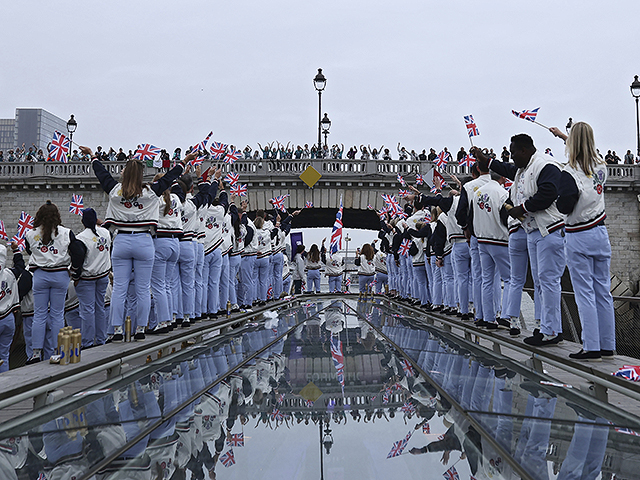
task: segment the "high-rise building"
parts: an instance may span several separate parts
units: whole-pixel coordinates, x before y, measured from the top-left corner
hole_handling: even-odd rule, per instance
[[[8,150],[24,145],[27,149],[35,144],[38,149],[43,149],[46,156],[46,148],[56,130],[66,135],[67,134],[66,121],[43,109],[31,108],[16,108],[15,119],[0,119],[0,150],[4,151],[5,155]]]

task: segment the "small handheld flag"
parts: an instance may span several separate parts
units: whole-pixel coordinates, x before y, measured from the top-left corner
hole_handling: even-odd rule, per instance
[[[472,115],[467,115],[469,116],[464,116],[464,119],[467,130],[467,132],[470,138],[479,135],[479,131],[475,122]]]
[[[402,256],[407,256],[409,253],[410,248],[411,244],[411,240],[407,239],[403,239],[401,244],[398,250],[398,253]]]
[[[420,174],[416,174],[416,185],[422,185],[424,184],[424,180],[422,175]]]
[[[140,160],[144,162],[148,160],[153,160],[156,155],[160,153],[160,149],[150,144],[143,144],[135,151],[133,158]]]
[[[460,480],[460,478],[454,466],[451,467],[451,468],[446,471],[443,475],[443,477],[447,480]]]
[[[469,168],[471,168],[476,161],[475,156],[474,158],[472,154],[467,154],[460,160],[459,165],[461,166],[465,166]]]
[[[440,168],[444,168],[447,164],[449,159],[451,158],[450,152],[442,150],[437,156],[435,160],[435,164]]]
[[[406,190],[402,189],[404,190],[399,190],[399,194],[398,192],[399,197],[404,198],[410,195],[410,192],[407,190]]]
[[[246,184],[240,185],[241,184],[237,184],[230,187],[230,192],[232,195],[241,196],[247,196],[247,186]]]
[[[227,445],[231,447],[243,447],[244,445],[244,436],[242,432],[241,433],[233,434],[232,434],[228,436],[226,441]]]
[[[74,194],[73,193],[71,203],[69,208],[69,212],[76,215],[82,215],[83,203],[83,196]]]
[[[230,172],[224,177],[223,181],[227,183],[232,186],[236,184],[239,180],[239,175],[238,173]]]
[[[532,110],[524,110],[520,112],[518,111],[512,110],[512,114],[518,118],[526,120],[534,123],[539,125],[544,128],[548,129],[550,128],[536,121],[537,114],[540,107]]]
[[[306,201],[305,203],[305,207],[303,208],[313,208],[313,203],[311,201]]]
[[[226,152],[227,146],[226,144],[223,144],[219,142],[212,142],[212,144],[210,148],[210,153],[211,151],[212,158],[217,160],[221,159],[225,152]]]
[[[286,194],[284,195],[277,196],[271,199],[270,202],[273,206],[275,208],[281,211],[286,212],[286,207],[285,209],[284,203],[285,199],[290,195]]]
[[[404,187],[406,187],[406,183],[403,177],[399,174],[397,174],[397,179],[398,183],[399,183]]]
[[[4,222],[2,221],[0,221],[0,239],[7,240],[8,240],[8,237],[5,228]]]
[[[237,150],[234,150],[230,152],[224,157],[224,163],[231,164],[235,163],[241,156],[242,155],[241,151]]]
[[[52,141],[49,147],[49,157],[56,161],[67,162],[67,157],[70,147],[70,141],[66,136],[59,132],[55,130]]]
[[[18,226],[18,231],[17,236],[23,238],[26,232],[27,231],[33,229],[33,222],[34,220],[32,216],[23,211],[22,211],[19,219]]]
[[[229,467],[235,464],[236,463],[235,461],[234,454],[232,449],[230,449],[230,450],[220,457],[220,461],[225,467]]]
[[[15,242],[18,246],[19,250],[22,251],[26,248],[26,241],[25,237],[20,237],[16,235],[17,236],[12,237],[11,242]]]

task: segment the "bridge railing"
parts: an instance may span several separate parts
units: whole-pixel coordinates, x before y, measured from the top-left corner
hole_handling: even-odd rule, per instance
[[[413,175],[426,173],[434,166],[432,162],[409,161],[404,160],[318,159],[287,159],[283,160],[241,159],[232,165],[226,164],[221,165],[223,173],[234,172],[254,178],[280,176],[296,178],[311,165],[323,176],[331,178],[350,177],[363,175],[383,178],[393,181],[397,175],[408,176],[407,181],[413,183]],[[0,183],[6,184],[27,182],[31,179],[39,179],[43,178],[96,181],[90,162],[76,162],[62,163],[54,162],[32,163],[18,163],[0,162]],[[640,165],[607,165],[608,176],[607,187],[627,187],[640,186]],[[451,175],[461,176],[470,174],[470,168],[451,162],[441,169],[446,180]],[[113,176],[119,176],[126,163],[122,162],[102,162]],[[145,177],[151,177],[161,169],[145,166]]]

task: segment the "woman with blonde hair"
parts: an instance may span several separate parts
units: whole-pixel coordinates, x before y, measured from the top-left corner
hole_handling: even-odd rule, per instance
[[[612,296],[610,292],[610,273],[611,249],[607,230],[604,223],[606,217],[604,197],[604,187],[607,177],[607,169],[605,163],[596,150],[593,131],[589,123],[577,122],[572,126],[568,136],[555,127],[550,129],[554,135],[565,140],[568,163],[561,174],[557,207],[560,212],[567,215],[565,226],[566,235],[564,239],[566,257],[582,327],[583,349],[579,352],[569,355],[573,360],[600,361],[602,357],[609,358],[613,357],[615,348],[615,320]]]

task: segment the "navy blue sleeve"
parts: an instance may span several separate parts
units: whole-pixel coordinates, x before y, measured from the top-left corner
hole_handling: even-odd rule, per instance
[[[16,279],[18,279],[25,272],[26,268],[24,260],[21,251],[14,252],[13,261],[13,266],[11,269]]]
[[[452,196],[448,196],[450,197],[441,197],[440,201],[439,201],[438,205],[441,209],[443,212],[448,213],[452,206],[453,201],[454,197]]]
[[[247,226],[247,232],[245,238],[245,247],[249,245],[251,242],[254,236],[254,231],[252,227]]]
[[[467,228],[468,219],[468,215],[469,205],[467,191],[463,187],[460,193],[460,198],[457,209],[455,215],[458,225],[464,229]]]
[[[236,204],[231,204],[229,207],[229,212],[232,220],[232,224],[234,224],[239,221],[239,215]]]
[[[184,203],[186,199],[186,195],[182,188],[177,184],[177,183],[172,185],[171,189],[171,193],[177,195],[182,204],[183,203]]]
[[[444,253],[444,247],[447,237],[446,232],[446,228],[441,222],[437,222],[436,227],[431,239],[431,243],[436,257],[441,258]]]
[[[202,206],[210,203],[210,196],[211,184],[208,182],[200,182],[198,185],[199,192],[190,199],[194,205],[198,208]]]
[[[570,214],[574,209],[579,198],[580,192],[572,175],[563,171],[561,173],[558,191],[559,195],[556,204],[559,211],[564,214]]]
[[[419,230],[411,229],[408,230],[409,234],[413,237],[422,238],[427,238],[431,236],[431,226],[430,224],[426,224],[423,228]]]
[[[382,218],[380,221],[381,230],[386,233],[390,233],[391,231],[391,230],[386,224],[386,223]]]
[[[229,207],[228,197],[226,191],[222,191],[219,196],[219,201],[220,203],[224,208],[225,215],[228,211]]]
[[[561,173],[558,167],[553,164],[547,164],[540,172],[537,181],[537,190],[535,194],[524,202],[524,207],[527,212],[534,212],[544,210],[551,206],[558,196],[558,186],[560,182]]]
[[[174,180],[175,180],[183,174],[184,168],[182,164],[178,163],[168,172],[161,178],[149,186],[155,192],[157,196],[161,196],[165,190],[169,189]]]
[[[514,180],[518,167],[511,163],[499,161],[494,159],[490,163],[490,170],[491,170],[500,175],[511,180]]]
[[[86,253],[86,247],[83,242],[76,239],[74,233],[69,231],[70,239],[70,243],[68,249],[71,259],[71,267],[73,272],[72,276],[78,279],[81,273]]]
[[[21,300],[31,291],[32,287],[32,275],[30,271],[25,270],[19,278],[18,281],[18,288],[20,300]]]
[[[100,183],[104,191],[108,194],[118,183],[113,177],[106,169],[100,161],[96,159],[92,163],[92,167],[96,176]]]
[[[442,199],[442,195],[439,194],[434,196],[430,196],[422,194],[420,196],[420,202],[424,205],[433,207],[434,206],[439,206],[440,200]]]

